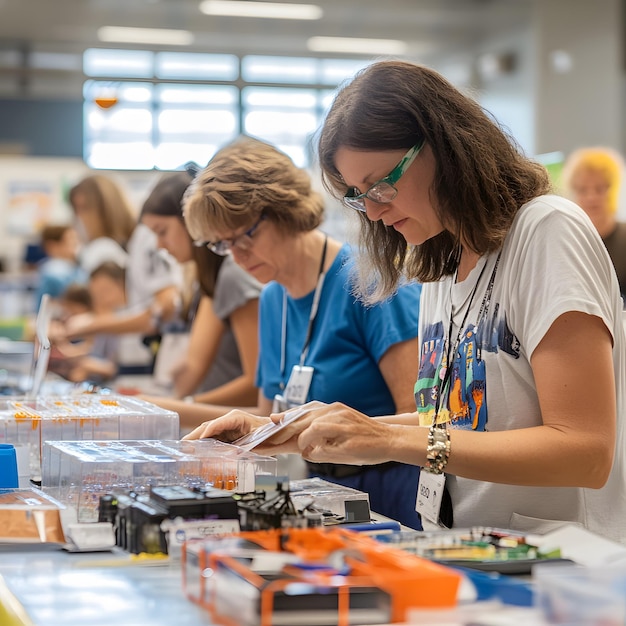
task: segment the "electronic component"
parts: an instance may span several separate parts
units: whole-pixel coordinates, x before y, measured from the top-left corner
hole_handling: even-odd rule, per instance
[[[309,478],[290,481],[290,495],[296,509],[302,511],[320,511],[324,525],[351,523],[361,523],[370,522],[371,516],[369,501],[369,497],[367,493],[319,478]]]
[[[471,527],[473,528],[432,531],[428,532],[406,531],[385,534],[378,537],[379,541],[401,548],[408,552],[445,564],[504,573],[529,573],[532,565],[541,562],[552,560],[562,560],[559,548],[544,549],[536,545],[522,533],[511,530],[488,527]]]
[[[139,495],[133,492],[106,495],[101,498],[100,518],[104,521],[112,519],[114,527],[117,545],[132,553],[161,553],[170,554],[177,551],[185,540],[193,538],[203,538],[217,533],[239,531],[237,503],[230,492],[217,489],[194,490],[179,486],[159,486],[152,488],[150,494]]]
[[[278,481],[274,491],[259,491],[242,495],[237,497],[238,503],[240,524],[242,530],[262,530],[282,528],[303,528],[308,526],[311,519],[311,526],[318,525],[318,516],[308,516],[296,509],[291,499],[288,481]]]

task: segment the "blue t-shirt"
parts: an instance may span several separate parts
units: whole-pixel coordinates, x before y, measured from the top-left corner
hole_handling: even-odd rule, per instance
[[[67,288],[74,283],[79,284],[85,284],[87,281],[87,275],[77,264],[65,259],[57,258],[47,258],[39,264],[38,273],[38,283],[36,295],[36,310],[38,310],[44,294],[48,294],[52,298],[57,298],[61,297]]]
[[[368,306],[357,300],[351,292],[350,272],[353,263],[349,246],[344,245],[326,274],[307,357],[304,364],[315,368],[307,401],[342,402],[370,416],[396,413],[396,408],[392,396],[378,367],[380,359],[392,345],[414,338],[418,335],[418,316],[421,285],[412,284],[401,287],[393,297],[379,304]],[[314,291],[299,299],[287,297],[286,370],[281,374],[281,334],[284,287],[274,282],[268,284],[262,292],[260,302],[260,354],[257,372],[257,385],[269,400],[281,391],[281,381],[285,386],[293,366],[298,364],[307,329]]]

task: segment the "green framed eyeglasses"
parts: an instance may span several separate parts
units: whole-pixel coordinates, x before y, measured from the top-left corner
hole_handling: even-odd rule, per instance
[[[391,202],[396,196],[398,191],[395,185],[408,169],[422,149],[425,143],[424,140],[409,149],[399,162],[387,176],[376,182],[366,191],[362,194],[357,187],[350,187],[347,191],[342,200],[343,204],[348,207],[366,213],[365,198],[379,204],[385,204]]]

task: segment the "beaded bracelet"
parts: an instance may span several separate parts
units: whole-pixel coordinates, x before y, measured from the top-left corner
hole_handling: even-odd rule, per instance
[[[439,474],[443,473],[448,462],[450,451],[450,436],[446,426],[438,426],[433,422],[429,429],[428,436],[428,441],[426,453],[426,462],[424,466],[425,470],[435,474]]]

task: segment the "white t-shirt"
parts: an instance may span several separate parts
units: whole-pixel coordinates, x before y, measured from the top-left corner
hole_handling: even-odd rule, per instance
[[[156,293],[165,288],[173,285],[182,289],[183,283],[182,269],[175,259],[164,250],[158,248],[156,236],[152,230],[140,222],[135,228],[128,243],[128,261],[126,279],[128,304],[128,308],[150,306]]]
[[[122,268],[126,268],[128,264],[128,254],[121,245],[111,238],[107,237],[100,237],[90,241],[82,246],[79,253],[79,263],[88,276],[102,264],[106,262],[113,262]]]
[[[120,313],[124,315],[143,311],[150,307],[153,302],[155,294],[166,287],[175,286],[182,290],[183,279],[181,266],[166,251],[158,249],[156,236],[153,231],[140,222],[135,228],[128,243],[128,259],[126,267],[126,282],[127,308]],[[149,365],[155,356],[142,342],[143,334],[131,334],[120,336],[119,355],[120,364],[126,366],[140,366]]]
[[[501,431],[541,425],[541,417],[530,360],[531,355],[554,321],[565,312],[578,311],[600,317],[614,337],[613,355],[617,392],[618,427],[615,459],[611,476],[606,486],[600,490],[577,488],[528,487],[482,482],[448,475],[447,484],[452,499],[455,527],[487,525],[542,533],[554,527],[554,521],[579,522],[592,531],[626,543],[626,487],[624,415],[626,345],[618,283],[611,260],[597,232],[584,212],[568,200],[555,196],[542,196],[526,204],[519,212],[504,245],[494,274],[498,252],[483,257],[464,281],[453,284],[453,277],[424,285],[420,314],[420,369],[416,392],[420,423],[431,424],[440,373],[439,367],[448,334],[452,300],[453,310],[452,345],[470,303],[459,350],[463,357],[454,363],[449,408],[453,416],[450,427],[485,431]],[[493,286],[489,304],[483,302],[493,275]],[[487,310],[477,325],[481,308]]]

